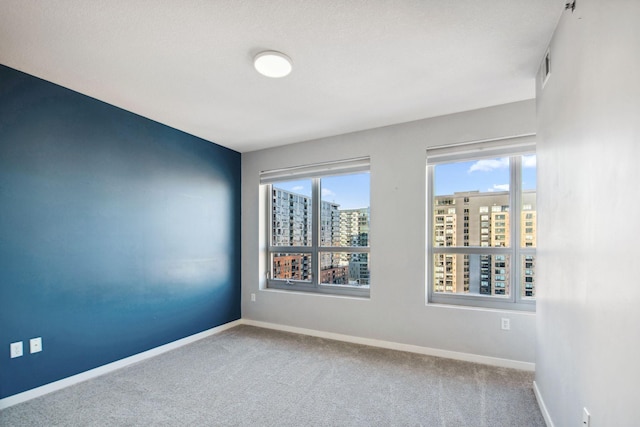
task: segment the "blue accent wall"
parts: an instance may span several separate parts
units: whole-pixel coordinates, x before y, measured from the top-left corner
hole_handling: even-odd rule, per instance
[[[240,318],[240,154],[236,152],[45,81],[0,65],[0,399],[100,366]],[[25,355],[10,359],[10,342],[24,341]],[[43,337],[43,352],[29,355],[29,338]]]

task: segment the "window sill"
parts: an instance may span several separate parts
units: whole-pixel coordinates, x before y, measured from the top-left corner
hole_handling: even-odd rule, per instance
[[[494,297],[468,296],[439,295],[430,297],[425,306],[451,307],[469,309],[484,310],[504,312],[511,312],[530,313],[535,314],[536,308],[536,304],[535,300],[519,301],[521,302],[503,301]]]
[[[307,286],[294,284],[290,285],[285,283],[281,283],[270,281],[264,290],[290,293],[318,295],[324,296],[353,298],[362,300],[363,299],[367,300],[370,299],[370,289],[356,286],[339,286],[323,285],[316,287],[311,285]]]
[[[497,308],[483,307],[468,305],[463,305],[451,303],[433,302],[427,302],[424,307],[435,308],[475,311],[497,313],[530,315],[535,316],[536,313],[535,308],[533,311],[525,310],[519,310],[511,308]]]

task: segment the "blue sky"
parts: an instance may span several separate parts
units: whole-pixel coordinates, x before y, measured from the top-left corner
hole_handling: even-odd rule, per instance
[[[495,191],[505,191],[509,189],[509,158],[496,158],[464,162],[451,163],[436,165],[434,173],[435,195],[451,195],[455,192],[470,191],[490,192]],[[536,189],[536,155],[523,156],[522,166],[523,189]]]
[[[339,204],[341,209],[350,209],[368,207],[370,206],[370,178],[369,173],[361,173],[359,174],[341,175],[330,177],[326,177],[322,179],[322,200]],[[280,182],[274,185],[278,188],[304,195],[311,196],[311,179],[301,180]]]

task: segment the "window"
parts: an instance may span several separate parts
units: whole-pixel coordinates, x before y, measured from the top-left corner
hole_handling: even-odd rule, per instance
[[[281,289],[362,296],[368,296],[370,287],[369,233],[370,227],[370,204],[369,159],[355,159],[346,161],[266,172],[261,173],[261,182],[268,197],[266,211],[269,215],[267,232],[267,287]],[[445,216],[439,215],[437,220],[444,230]],[[438,231],[438,239],[446,240],[445,234]],[[446,215],[447,220],[456,215]]]
[[[532,136],[438,148],[427,150],[428,182],[428,229],[429,234],[427,250],[427,294],[429,302],[485,307],[535,311],[536,207],[536,167],[535,144]],[[433,214],[441,199],[453,204],[465,202],[472,214],[464,222],[464,242],[437,240],[437,223]],[[455,235],[462,219],[453,214],[451,232]],[[443,277],[437,277],[434,273],[440,266],[448,269]]]

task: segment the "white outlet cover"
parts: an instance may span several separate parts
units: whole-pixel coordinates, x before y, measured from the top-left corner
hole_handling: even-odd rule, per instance
[[[36,338],[30,339],[30,353],[34,353],[41,352],[42,350],[42,340],[41,336]]]
[[[21,341],[19,342],[15,342],[10,344],[10,354],[11,358],[14,358],[23,356],[23,342]]]
[[[501,321],[501,326],[502,330],[510,330],[510,319],[508,318],[502,318]]]

